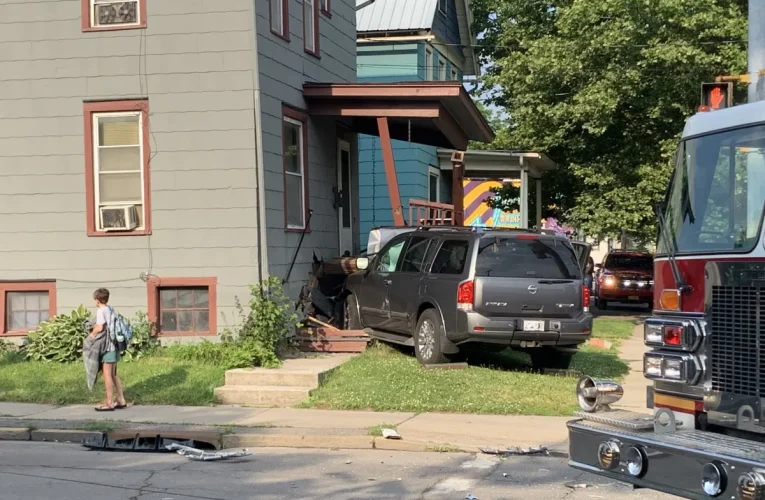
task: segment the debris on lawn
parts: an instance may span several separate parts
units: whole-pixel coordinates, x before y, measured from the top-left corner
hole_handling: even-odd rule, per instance
[[[494,448],[482,447],[484,448],[479,448],[482,453],[503,456],[515,456],[538,455],[550,455],[547,447],[541,445],[538,447],[522,448],[518,447],[512,448],[507,448],[506,450],[502,450]]]
[[[253,455],[248,449],[234,450],[206,451],[186,446],[181,445],[177,443],[173,443],[165,447],[170,451],[175,451],[180,455],[184,456],[192,460],[201,461],[212,461],[223,460],[231,458],[239,458]]]
[[[388,428],[384,428],[381,430],[382,436],[386,439],[391,439],[400,440],[401,436],[396,430]]]

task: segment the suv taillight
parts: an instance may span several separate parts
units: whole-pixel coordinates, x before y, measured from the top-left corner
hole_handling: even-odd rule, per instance
[[[591,296],[589,288],[585,285],[583,283],[582,288],[582,300],[584,311],[587,312],[589,311],[591,299]]]
[[[474,297],[474,282],[470,280],[462,282],[458,285],[457,296],[457,309],[469,311],[473,309]]]

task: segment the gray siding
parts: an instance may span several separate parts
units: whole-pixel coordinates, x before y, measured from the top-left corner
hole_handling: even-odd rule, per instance
[[[306,106],[302,96],[303,82],[353,82],[356,78],[355,0],[332,0],[332,18],[320,15],[319,23],[321,60],[304,52],[303,35],[302,2],[289,1],[290,42],[285,41],[270,32],[268,9],[268,0],[256,0],[257,43],[262,112],[261,129],[263,136],[263,157],[265,172],[265,187],[269,272],[273,275],[283,278],[286,274],[301,234],[285,232],[282,151],[282,103],[304,110]],[[294,297],[308,277],[313,252],[320,258],[332,258],[338,254],[338,215],[333,206],[333,187],[337,185],[336,154],[338,130],[337,120],[325,118],[317,119],[309,118],[308,136],[309,160],[308,170],[310,201],[309,206],[313,211],[310,233],[305,237],[287,289]]]
[[[53,2],[0,1],[0,280],[57,279],[59,312],[67,312],[82,303],[90,306],[93,288],[104,285],[112,290],[113,304],[125,314],[147,309],[147,290],[138,273],[147,272],[162,277],[217,277],[219,330],[235,321],[234,296],[246,297],[248,284],[257,281],[258,234],[253,103],[253,1],[265,11],[266,0],[212,0],[175,0],[149,1],[147,29],[96,33],[81,32],[80,0],[60,0]],[[86,236],[83,118],[83,100],[148,97],[151,114],[151,170],[153,235],[149,237],[90,237]],[[305,72],[320,78],[349,74],[349,67],[328,57]],[[353,47],[338,35],[322,38],[323,53],[335,43],[353,53]],[[343,17],[352,14],[337,0],[338,14],[331,22],[344,25]],[[317,228],[326,223],[326,204],[317,203]],[[322,174],[313,175],[317,195],[324,193]],[[300,24],[293,19],[293,30]]]

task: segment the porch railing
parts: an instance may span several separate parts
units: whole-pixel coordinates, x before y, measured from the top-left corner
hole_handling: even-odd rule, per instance
[[[453,220],[454,212],[454,206],[450,204],[446,204],[416,199],[409,200],[409,216],[408,220],[410,226],[426,226],[451,225]]]

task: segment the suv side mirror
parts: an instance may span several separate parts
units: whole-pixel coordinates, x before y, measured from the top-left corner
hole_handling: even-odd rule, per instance
[[[370,261],[369,258],[365,257],[358,257],[356,260],[356,265],[357,269],[363,271],[368,269]]]

